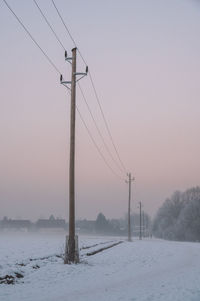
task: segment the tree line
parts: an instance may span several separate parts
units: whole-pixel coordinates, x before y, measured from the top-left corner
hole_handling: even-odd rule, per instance
[[[105,215],[103,213],[99,213],[94,223],[94,228],[96,233],[103,234],[108,234],[125,235],[126,237],[128,230],[128,215],[126,214],[124,218],[118,219],[106,219]],[[150,217],[147,213],[143,212],[141,222],[142,237],[151,235],[151,221]],[[139,236],[140,228],[140,215],[136,213],[130,215],[131,221],[131,230],[132,236]]]
[[[188,241],[200,241],[200,187],[198,186],[189,189],[183,192],[177,191],[169,198],[165,200],[165,201],[158,211],[154,220],[153,225],[153,233],[155,237],[162,238],[171,240]]]

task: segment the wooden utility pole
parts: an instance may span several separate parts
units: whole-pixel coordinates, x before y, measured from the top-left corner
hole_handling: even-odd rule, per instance
[[[75,234],[75,130],[76,108],[76,74],[77,76],[76,69],[76,54],[77,48],[72,48],[72,57],[68,58],[67,56],[67,52],[65,52],[65,57],[66,61],[71,61],[72,70],[71,77],[71,81],[69,82],[62,81],[62,74],[60,79],[62,84],[66,86],[67,88],[69,83],[71,86],[71,103],[70,124],[70,151],[69,174],[69,236],[66,237],[66,241],[65,254],[64,263],[76,263],[79,261],[78,246],[78,238]]]
[[[65,252],[64,263],[79,263],[78,237],[75,233],[75,131],[76,109],[76,82],[88,74],[88,67],[86,66],[86,72],[76,72],[76,59],[77,49],[76,47],[72,49],[72,57],[68,57],[66,50],[65,53],[65,60],[71,64],[72,70],[71,77],[71,81],[63,81],[63,77],[64,76],[60,75],[60,82],[66,87],[71,90],[71,102],[70,125],[70,151],[69,174],[69,234],[66,238],[66,243]],[[71,87],[67,86],[71,84]],[[77,75],[79,77],[77,80]]]
[[[70,129],[70,153],[69,174],[69,230],[68,251],[68,261],[71,262],[75,262],[75,128],[76,106],[76,48],[72,48],[72,64],[71,85],[71,108]]]
[[[129,173],[127,174],[128,178],[128,181],[125,182],[129,184],[129,189],[128,204],[128,241],[131,241],[131,212],[130,214],[131,210],[131,205],[130,207],[131,201],[131,184],[133,180],[134,182],[134,178],[131,178],[131,173]]]
[[[145,236],[145,214],[143,209],[142,214],[142,235],[144,239]]]
[[[140,229],[139,238],[141,241],[142,237],[142,214],[141,210],[142,206],[141,202],[139,202],[140,216]]]

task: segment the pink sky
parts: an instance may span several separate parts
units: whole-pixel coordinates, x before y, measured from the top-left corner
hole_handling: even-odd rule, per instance
[[[149,214],[154,214],[163,201],[176,190],[183,190],[200,184],[200,141],[199,137],[200,119],[200,87],[199,83],[200,73],[200,6],[197,1],[176,0],[164,1],[153,0],[113,1],[74,1],[67,6],[66,1],[56,1],[91,70],[105,115],[125,166],[136,178],[132,191],[132,210],[136,212],[138,202],[142,201],[145,209]],[[0,131],[1,142],[0,163],[0,219],[4,216],[36,219],[40,216],[47,217],[51,214],[68,218],[68,172],[69,150],[69,109],[70,100],[66,91],[59,83],[59,77],[25,33],[4,5],[1,3],[0,28],[2,40],[1,52]],[[78,116],[77,115],[76,168],[76,206],[77,218],[87,218],[94,219],[101,210],[107,217],[123,217],[127,210],[128,186],[110,172],[98,154]],[[9,0],[10,4],[27,26],[40,44],[59,67],[66,78],[70,75],[70,68],[64,61],[64,54],[34,6],[32,2]],[[114,152],[106,131],[89,79],[83,79],[81,84],[97,122],[113,154]],[[69,52],[73,46],[50,3],[38,1],[55,27]],[[77,92],[77,103],[93,135],[110,164],[112,163],[104,148],[79,92]],[[78,58],[78,67],[81,72],[84,66]]]

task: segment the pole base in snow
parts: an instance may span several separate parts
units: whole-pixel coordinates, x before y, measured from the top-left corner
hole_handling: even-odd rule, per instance
[[[74,238],[67,236],[66,237],[65,252],[64,259],[64,263],[67,264],[75,263],[79,263],[79,256],[78,241],[78,237],[76,234]]]

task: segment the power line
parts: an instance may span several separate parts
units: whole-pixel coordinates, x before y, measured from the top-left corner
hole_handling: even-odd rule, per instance
[[[87,125],[84,120],[78,108],[77,109],[77,105],[76,108],[81,120],[85,127],[92,141],[100,155],[104,162],[114,175],[121,179],[121,180],[125,180],[123,178],[116,173],[106,160],[101,151],[99,147],[95,141],[88,127],[87,126]]]
[[[89,71],[89,76],[92,84],[95,95],[100,108],[101,113],[103,117],[104,122],[110,138],[113,146],[117,155],[118,158],[121,164],[121,165],[125,172],[126,174],[126,169],[124,164],[123,163],[121,159],[113,138],[107,122],[105,116],[105,115],[102,108],[97,92],[95,87],[94,82],[92,78],[91,74]]]
[[[114,149],[115,149],[116,154],[121,165],[125,173],[126,173],[126,169],[124,164],[123,163],[121,159],[113,138],[111,132],[109,128],[108,123],[106,120],[105,115],[102,108],[99,97],[98,96],[97,91],[95,87],[94,83],[90,70],[89,71],[89,76],[94,92],[95,96],[99,106],[104,122],[109,136]],[[71,33],[63,19],[54,1],[55,0],[51,0],[55,9],[56,9],[57,13],[61,20],[65,28],[73,43],[75,47],[77,47],[79,53],[84,63],[87,65],[87,63],[77,46],[77,45]]]
[[[62,22],[70,37],[75,46],[76,46],[75,40],[73,38],[70,32],[63,19],[54,1],[52,0],[53,5],[57,12],[57,13],[59,16]]]
[[[36,1],[37,0],[33,0],[33,1],[40,12],[45,21],[51,30],[54,35],[56,39],[64,50],[66,50],[64,46],[60,40],[58,36],[51,25],[47,18],[44,14],[42,10]]]
[[[6,5],[8,8],[12,13],[20,24],[24,29],[31,39],[41,51],[45,56],[54,68],[60,75],[61,73],[59,70],[49,57],[40,46],[29,31],[13,10],[9,5],[6,0],[3,0]],[[77,107],[77,110],[83,123],[87,130],[90,137],[105,163],[115,175],[121,178],[111,167],[107,162],[105,158],[101,152],[100,149],[96,143],[83,118],[80,112]],[[60,41],[52,27],[45,16],[35,0],[33,0],[35,4],[38,8],[40,12],[44,18],[48,25],[50,27],[56,38],[64,49],[66,49]],[[88,106],[89,111],[92,113]],[[82,89],[82,95],[84,95]],[[85,102],[86,100],[84,96]],[[80,88],[80,85],[79,86]],[[96,125],[96,122],[95,123]]]
[[[9,5],[6,0],[3,0],[3,1],[7,7],[11,12],[23,28],[31,39],[40,50],[46,58],[56,71],[57,72],[60,74],[61,74],[60,70],[57,67],[46,53],[37,42],[35,39],[23,23],[16,14],[13,10]]]
[[[86,99],[85,95],[79,83],[78,82],[78,86],[80,90],[80,91],[85,102],[88,110],[94,123],[99,135],[100,136],[107,151],[113,161],[117,166],[122,173],[123,171],[121,167],[115,159],[109,149],[101,132],[96,122],[93,114]]]
[[[119,174],[114,171],[114,170],[107,161],[102,153],[100,148],[97,144],[90,131],[80,111],[77,106],[76,104],[76,109],[82,122],[86,129],[86,132],[87,130],[89,136],[98,152],[106,165],[111,171],[113,174],[122,180],[124,180]],[[67,91],[69,94],[70,96],[70,93],[68,89]]]
[[[49,62],[60,75],[61,75],[61,72],[59,70],[49,57],[37,42],[35,39],[26,27],[13,10],[9,5],[6,0],[3,0],[3,1],[7,7],[11,12],[23,28],[31,39],[40,50]],[[123,180],[123,178],[118,175],[109,164],[106,160],[101,151],[99,147],[95,141],[81,114],[78,108],[76,106],[76,108],[81,120],[83,123],[92,141],[100,155],[104,162],[110,170],[111,170],[114,175]],[[36,5],[47,23],[49,27],[50,27],[56,38],[64,49],[66,49],[65,48],[57,36],[55,32],[45,16],[39,6],[35,0],[33,0]],[[89,108],[88,104],[87,104],[89,111],[91,114],[91,116],[93,116],[91,111]],[[85,97],[81,88],[80,88],[82,92],[81,92],[85,100],[86,101]],[[100,130],[98,128],[99,134],[100,132]],[[94,121],[96,125],[95,118],[94,120]],[[103,138],[103,137],[100,133],[101,137]],[[52,1],[54,4],[53,0]]]
[[[114,158],[105,142],[105,140],[99,129],[90,108],[88,104],[85,96],[81,87],[79,83],[79,88],[86,104],[90,114],[92,118],[96,128],[101,138],[106,149],[113,161],[122,172],[124,171]],[[45,21],[51,30],[54,35],[56,39],[64,50],[65,50],[65,47],[63,45],[63,44],[58,37],[58,36],[53,28],[47,18],[38,4],[36,0],[33,0],[33,1],[40,12]],[[75,41],[70,33],[59,11],[56,6],[54,1],[52,0],[52,2],[62,22],[76,47],[76,45]],[[80,51],[78,50],[80,55],[84,62],[86,65],[86,63]],[[93,86],[94,86],[93,80],[92,82]],[[102,107],[101,109],[101,110],[103,114]],[[109,129],[107,125],[108,131]],[[96,91],[95,92],[97,95]],[[104,118],[105,120],[105,117]],[[111,137],[111,134],[110,135]],[[112,137],[111,138],[112,140]]]
[[[59,70],[46,53],[41,47],[35,39],[30,32],[16,14],[13,10],[9,5],[6,0],[3,0],[3,1],[7,7],[11,12],[23,28],[31,39],[40,50],[49,62],[60,75],[61,73]],[[98,151],[102,158],[105,163],[114,174],[121,179],[122,179],[112,168],[108,163],[102,153],[100,149],[96,143],[83,118],[80,112],[77,107],[77,110],[84,125],[90,137]],[[81,85],[79,85],[82,95],[87,105],[89,111],[92,117],[96,127],[103,141],[104,145],[112,158],[115,162],[116,163],[106,144],[104,139],[97,125],[93,115],[90,109],[82,90],[80,86]],[[51,29],[55,36],[57,40],[63,48],[65,51],[65,48],[55,32],[39,6],[35,0],[33,0],[35,4],[44,18],[46,22]],[[75,42],[69,31],[68,32],[69,34],[75,45]],[[53,3],[56,9],[56,7],[54,1],[52,0]],[[59,14],[62,20],[63,20],[60,14]],[[64,20],[63,23],[64,25]]]

